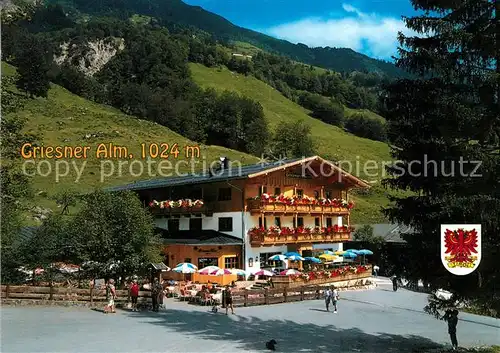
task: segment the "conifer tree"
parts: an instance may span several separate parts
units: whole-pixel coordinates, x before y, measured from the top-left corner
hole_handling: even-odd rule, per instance
[[[500,248],[500,42],[499,0],[412,0],[413,5],[420,15],[405,19],[407,27],[418,33],[414,36],[399,35],[400,46],[397,65],[413,74],[415,78],[399,80],[387,87],[384,101],[390,142],[394,145],[393,155],[399,162],[388,169],[390,177],[384,181],[389,187],[412,191],[412,196],[394,198],[392,205],[385,210],[390,219],[414,227],[415,233],[404,237],[408,243],[408,260],[401,274],[411,280],[421,279],[434,289],[441,288],[451,291],[457,300],[472,300],[477,305],[500,312],[500,267],[498,263]],[[440,246],[440,224],[482,224],[482,259],[477,270],[467,276],[456,276],[448,272],[441,263]],[[427,310],[436,315],[440,303],[431,302]]]
[[[32,35],[26,35],[22,40],[22,44],[16,50],[14,63],[17,67],[19,76],[16,84],[19,89],[24,91],[31,97],[47,97],[47,95],[50,85],[48,72],[50,67],[50,53],[49,46],[43,41]]]

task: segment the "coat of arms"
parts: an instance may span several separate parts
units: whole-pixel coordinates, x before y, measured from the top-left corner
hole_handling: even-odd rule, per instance
[[[475,225],[441,225],[441,257],[444,267],[453,274],[458,275],[466,275],[471,273],[478,267],[481,260],[481,225],[477,224]]]

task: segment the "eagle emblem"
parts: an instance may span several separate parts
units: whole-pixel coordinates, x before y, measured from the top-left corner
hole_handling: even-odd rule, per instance
[[[457,275],[466,275],[474,271],[478,266],[481,259],[481,225],[441,225],[441,256],[443,264],[448,271]]]

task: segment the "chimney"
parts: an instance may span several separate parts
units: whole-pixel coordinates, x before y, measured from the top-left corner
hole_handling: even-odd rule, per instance
[[[229,159],[226,157],[220,157],[220,165],[219,170],[223,170],[228,169],[229,165]]]

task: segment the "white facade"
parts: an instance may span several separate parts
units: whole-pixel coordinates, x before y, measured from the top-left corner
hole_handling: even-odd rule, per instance
[[[219,212],[210,217],[202,216],[202,229],[210,229],[218,231],[225,234],[239,238],[243,240],[244,248],[242,250],[244,259],[243,268],[249,274],[257,271],[267,265],[260,262],[260,255],[266,253],[285,253],[289,251],[288,245],[274,246],[251,247],[250,240],[247,232],[252,228],[259,226],[259,217],[255,215],[251,215],[250,212]],[[219,218],[232,217],[232,231],[225,231],[219,230]],[[324,249],[343,250],[343,243],[333,243],[331,244],[314,244],[312,249]],[[293,227],[293,216],[287,216],[279,215],[281,227]],[[304,227],[314,228],[317,217],[311,216],[303,216],[303,223]],[[181,216],[179,219],[179,230],[189,230],[189,222],[190,218]],[[159,228],[168,229],[168,218],[155,218],[155,225]],[[266,227],[268,228],[275,225],[275,218],[279,216],[266,215]],[[331,217],[331,224],[334,225],[342,226],[342,216],[337,217]],[[327,225],[326,221],[329,217],[325,216],[323,227]],[[242,215],[245,219],[242,223]]]
[[[228,235],[243,239],[243,235],[242,212],[222,212],[218,213],[214,213],[210,218],[204,215],[200,217],[190,217],[193,218],[202,218],[202,229],[207,230],[215,230]],[[219,230],[219,218],[228,218],[228,217],[232,218],[232,231],[225,231]],[[181,216],[179,219],[179,230],[190,230],[189,226],[190,218]],[[168,229],[168,222],[169,218],[156,218],[155,221],[155,225],[159,228]]]
[[[245,212],[245,236],[244,234],[245,244],[244,256],[245,258],[244,268],[249,274],[257,271],[266,265],[265,263],[260,263],[260,253],[279,253],[283,254],[289,251],[288,245],[272,246],[252,247],[250,243],[250,239],[247,234],[250,229],[255,227],[259,227],[259,216],[252,215],[248,212]],[[294,216],[289,215],[285,216],[281,215],[279,217],[281,227],[292,227],[294,226],[293,222]],[[343,250],[343,243],[334,243],[332,244],[321,244],[321,246],[316,248],[313,244],[313,249],[324,249]],[[303,216],[303,226],[313,228],[315,227],[315,216]],[[279,216],[266,215],[266,227],[268,228],[275,225],[275,218]],[[342,216],[331,217],[332,226],[336,224],[342,227]],[[326,219],[330,217],[325,216],[323,227],[326,227]]]

